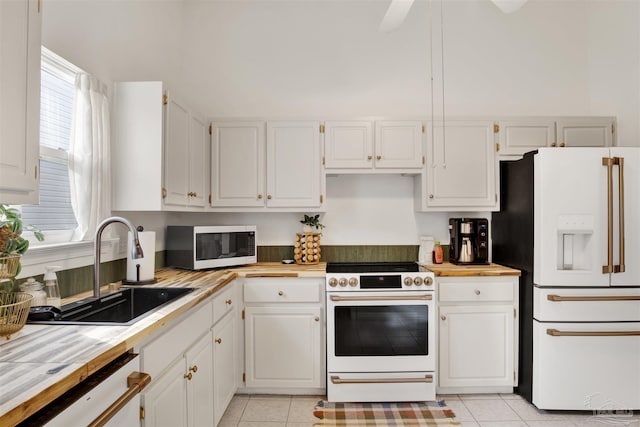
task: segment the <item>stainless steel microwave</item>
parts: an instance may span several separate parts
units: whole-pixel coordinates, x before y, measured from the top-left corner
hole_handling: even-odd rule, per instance
[[[205,269],[248,264],[257,262],[256,231],[256,226],[176,226],[168,225],[166,235],[166,262],[168,266],[193,270]]]

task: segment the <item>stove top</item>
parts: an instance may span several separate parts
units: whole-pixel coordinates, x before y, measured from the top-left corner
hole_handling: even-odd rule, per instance
[[[419,272],[419,265],[415,262],[328,262],[326,269],[326,273],[380,273],[403,272]]]

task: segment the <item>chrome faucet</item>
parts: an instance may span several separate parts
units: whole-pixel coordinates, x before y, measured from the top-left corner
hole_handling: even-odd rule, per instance
[[[100,268],[100,253],[102,233],[106,226],[114,222],[119,222],[127,226],[132,235],[132,244],[131,255],[135,260],[143,257],[143,251],[138,238],[138,232],[128,219],[120,217],[114,216],[104,219],[97,227],[94,240],[94,298],[98,299],[100,296],[100,276],[99,272]]]

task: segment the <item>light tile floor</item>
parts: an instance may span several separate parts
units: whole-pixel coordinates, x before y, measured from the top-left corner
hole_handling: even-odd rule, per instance
[[[447,406],[451,408],[456,415],[456,419],[462,427],[599,427],[617,426],[640,427],[640,414],[610,416],[585,412],[543,411],[539,410],[515,394],[485,394],[481,395],[440,395],[437,399],[444,399]],[[318,401],[324,399],[324,396],[255,395],[235,395],[217,427],[311,427],[320,421],[313,416],[313,410]]]

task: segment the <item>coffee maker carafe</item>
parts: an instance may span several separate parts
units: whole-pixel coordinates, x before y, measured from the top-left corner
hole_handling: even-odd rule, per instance
[[[449,222],[450,244],[450,252],[449,261],[455,264],[488,264],[488,220],[483,218],[450,218]]]

